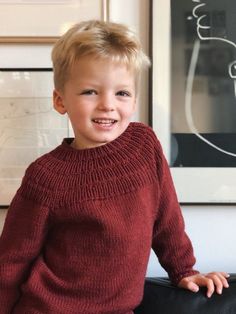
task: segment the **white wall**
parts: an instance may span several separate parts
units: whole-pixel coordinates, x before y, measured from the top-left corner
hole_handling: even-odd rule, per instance
[[[236,236],[235,224],[236,222],[236,206],[183,206],[182,209],[185,221],[187,234],[188,234],[192,242],[197,260],[195,267],[197,269],[204,273],[214,270],[232,272],[236,272],[236,250],[234,240]],[[151,253],[147,275],[150,276],[162,276],[167,274],[160,267],[153,252]]]
[[[236,236],[236,228],[233,227],[236,222],[236,206],[183,206],[183,212],[186,224],[186,229],[193,243],[197,260],[196,266],[200,271],[205,272],[213,270],[224,270],[230,272],[236,272],[236,247],[234,243]],[[148,40],[149,36],[148,27],[148,22],[149,0],[111,0],[111,11],[110,16],[111,20],[125,23],[130,25],[138,31],[146,51],[148,51]],[[15,67],[19,66],[26,67],[34,66],[43,67],[47,67],[51,65],[50,60],[50,46],[34,46],[18,47],[13,45],[5,46],[0,44],[0,67]],[[148,94],[147,73],[142,82],[142,86],[139,101],[139,109],[135,119],[145,122],[147,122],[148,112]],[[151,254],[147,275],[152,276],[160,276],[165,274],[157,262],[156,258]],[[4,211],[0,211],[0,231],[4,218]]]

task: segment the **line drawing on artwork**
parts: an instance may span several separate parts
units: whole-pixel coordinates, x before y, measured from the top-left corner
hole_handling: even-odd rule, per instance
[[[185,98],[185,112],[187,123],[190,129],[190,131],[207,144],[217,150],[232,157],[236,157],[236,153],[225,150],[214,144],[201,135],[194,124],[192,112],[192,94],[194,78],[196,70],[200,48],[201,40],[214,40],[226,42],[226,43],[232,45],[236,50],[236,44],[233,42],[225,38],[204,36],[201,35],[201,29],[210,29],[210,26],[201,25],[201,21],[206,18],[206,14],[198,15],[198,10],[207,4],[200,1],[202,0],[191,0],[195,3],[199,3],[192,9],[192,15],[197,21],[197,33],[199,38],[194,41],[192,54],[188,71],[186,87]],[[234,93],[236,99],[236,75],[233,74],[233,70],[236,70],[236,59],[228,65],[228,73],[230,77],[234,80]]]

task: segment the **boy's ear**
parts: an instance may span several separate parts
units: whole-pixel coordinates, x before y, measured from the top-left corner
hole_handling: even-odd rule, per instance
[[[61,114],[65,114],[67,111],[63,103],[63,101],[62,96],[60,92],[56,90],[54,90],[53,93],[53,105],[55,110]]]

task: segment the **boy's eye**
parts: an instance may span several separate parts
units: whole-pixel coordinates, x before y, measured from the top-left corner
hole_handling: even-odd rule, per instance
[[[127,91],[125,91],[121,90],[123,91],[118,91],[116,94],[116,95],[125,97],[129,97],[132,95]]]
[[[94,90],[91,89],[87,90],[82,91],[82,93],[80,94],[85,95],[95,95],[98,93]]]

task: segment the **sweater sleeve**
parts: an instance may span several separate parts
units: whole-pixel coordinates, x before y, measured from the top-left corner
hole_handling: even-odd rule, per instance
[[[48,208],[22,196],[19,190],[13,200],[8,211],[2,234],[0,240],[0,302],[1,314],[7,314],[11,313],[13,308],[19,297],[20,286],[27,278],[31,265],[41,250],[47,231],[47,226]]]
[[[160,186],[159,185],[160,190],[158,206],[156,220],[154,226],[152,247],[158,258],[161,265],[167,272],[173,284],[177,285],[182,278],[198,273],[192,268],[195,263],[195,258],[193,254],[193,248],[190,240],[185,232],[185,227],[183,218],[171,176],[169,167],[160,147],[159,145],[159,149],[157,165],[157,170],[159,178]]]

